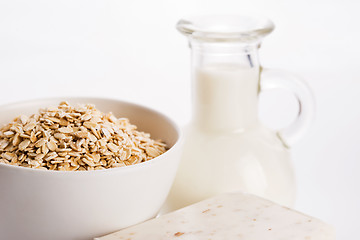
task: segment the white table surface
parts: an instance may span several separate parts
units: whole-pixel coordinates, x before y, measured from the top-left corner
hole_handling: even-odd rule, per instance
[[[296,209],[317,217],[337,227],[338,239],[359,239],[360,189],[360,123],[360,63],[359,2],[350,0],[310,1],[255,0],[244,3],[236,0],[208,1],[193,0],[173,1],[158,0],[148,1],[120,1],[112,0],[104,1],[84,0],[68,1],[15,0],[0,2],[0,104],[26,99],[53,96],[104,96],[136,102],[155,108],[167,114],[183,125],[190,119],[190,107],[189,52],[185,38],[175,31],[174,25],[179,18],[187,14],[210,13],[239,13],[260,12],[273,19],[277,28],[264,42],[260,53],[263,66],[281,68],[296,72],[304,76],[313,90],[317,101],[317,117],[308,134],[294,146],[292,150],[298,185],[298,198]],[[296,114],[294,101],[283,101],[290,96],[283,92],[263,94],[260,116],[269,126],[282,127]]]

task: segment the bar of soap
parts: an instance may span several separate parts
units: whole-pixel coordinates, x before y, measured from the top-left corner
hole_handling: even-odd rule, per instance
[[[333,228],[319,220],[261,198],[252,195],[241,193],[228,193],[211,198],[151,220],[122,230],[103,237],[97,238],[97,240],[167,240],[171,239],[182,240],[281,240],[335,240],[335,232]]]

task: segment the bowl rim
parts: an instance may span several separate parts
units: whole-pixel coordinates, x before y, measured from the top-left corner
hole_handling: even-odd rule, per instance
[[[90,99],[104,101],[112,101],[144,109],[156,114],[167,121],[174,128],[177,133],[177,138],[174,144],[165,152],[157,157],[150,160],[132,165],[122,167],[99,170],[73,171],[64,171],[52,170],[36,169],[25,167],[12,165],[4,163],[0,163],[0,168],[8,168],[13,170],[26,171],[36,173],[63,175],[86,175],[99,174],[121,172],[130,171],[134,169],[141,168],[146,168],[165,160],[166,157],[177,148],[179,148],[183,141],[183,133],[181,129],[175,121],[163,113],[150,107],[128,101],[119,99],[106,97],[76,96],[77,97],[69,96],[61,97],[55,96],[57,97],[36,98],[8,103],[0,104],[0,109],[8,107],[9,108],[18,105],[26,103],[31,103],[33,102],[57,100],[62,101],[81,99]]]

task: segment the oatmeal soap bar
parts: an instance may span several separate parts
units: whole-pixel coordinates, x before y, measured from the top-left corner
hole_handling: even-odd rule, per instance
[[[335,232],[333,228],[319,220],[261,198],[252,195],[240,193],[230,193],[217,196],[151,220],[122,230],[106,236],[94,239],[97,240],[166,240],[170,239],[185,240],[272,240],[335,240]]]

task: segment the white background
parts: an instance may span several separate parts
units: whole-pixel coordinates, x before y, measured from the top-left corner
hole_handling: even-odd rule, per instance
[[[298,183],[298,194],[297,209],[322,219],[337,227],[338,239],[359,239],[360,189],[359,159],[360,151],[360,64],[359,2],[354,0],[303,1],[261,0],[244,1],[238,0],[186,0],[178,1],[144,0],[122,1],[118,0],[102,1],[87,0],[57,1],[34,0],[30,1],[0,0],[0,104],[33,98],[52,96],[103,96],[137,102],[164,112],[182,125],[190,119],[190,57],[185,38],[175,31],[174,24],[184,15],[206,13],[258,13],[267,15],[276,23],[276,29],[264,42],[260,53],[263,66],[281,68],[299,73],[306,78],[316,97],[317,103],[317,117],[308,134],[292,148]],[[289,122],[296,115],[296,105],[290,95],[283,92],[267,93],[262,96],[260,116],[269,126],[280,127]]]

